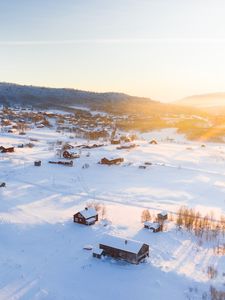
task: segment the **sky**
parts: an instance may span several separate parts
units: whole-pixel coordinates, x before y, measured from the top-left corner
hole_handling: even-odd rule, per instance
[[[173,101],[190,95],[225,91],[225,0],[219,0],[48,0],[0,0],[0,81],[42,86],[59,87],[65,87],[102,92],[107,91],[124,92],[132,95],[149,97],[156,100],[167,101]]]

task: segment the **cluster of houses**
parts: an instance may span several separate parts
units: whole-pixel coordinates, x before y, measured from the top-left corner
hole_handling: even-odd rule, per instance
[[[100,242],[97,248],[93,248],[93,257],[97,258],[101,258],[103,256],[108,256],[117,259],[121,259],[133,264],[137,264],[141,262],[146,258],[149,257],[149,245],[141,242],[129,239],[125,239],[117,236],[106,235]],[[83,210],[78,212],[73,215],[73,221],[80,224],[87,225],[91,225],[95,224],[98,220],[98,213],[95,208],[91,207],[87,207]],[[157,215],[157,222],[149,223],[151,222],[144,222],[144,228],[148,229],[153,232],[158,232],[163,230],[163,222],[169,218],[167,212],[163,211]]]

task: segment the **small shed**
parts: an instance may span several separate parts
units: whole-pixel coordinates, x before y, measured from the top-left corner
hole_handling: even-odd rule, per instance
[[[157,214],[158,221],[164,221],[168,219],[168,215],[167,211],[163,211]]]
[[[97,211],[93,208],[88,208],[86,207],[85,209],[81,211],[74,214],[73,219],[75,223],[77,223],[87,225],[91,225],[95,224],[96,221],[98,221],[98,215]]]
[[[103,250],[99,248],[94,248],[93,251],[92,256],[93,254],[93,257],[101,259],[99,258],[101,258],[103,254]]]
[[[99,245],[99,248],[103,250],[103,255],[106,255],[117,259],[121,259],[126,261],[130,263],[137,264],[142,261],[147,257],[149,256],[149,245],[142,243],[138,241],[125,239],[120,237],[107,235],[104,238]]]
[[[141,165],[140,164],[139,169],[146,169],[148,167],[145,165]]]
[[[150,141],[149,144],[156,145],[159,143],[154,139]]]
[[[49,161],[50,164],[57,164],[61,165],[68,166],[72,167],[73,165],[73,161],[72,160],[70,161]]]
[[[153,223],[146,221],[144,224],[144,228],[148,229],[155,233],[158,232],[162,231],[162,224],[161,224],[157,222],[153,222]]]
[[[101,159],[100,164],[113,165],[117,165],[123,162],[124,160],[125,159],[121,158],[108,159],[104,157],[104,158]]]
[[[81,158],[79,157],[81,156],[77,153],[73,151],[69,150],[65,150],[63,153],[63,157],[69,159]]]
[[[34,166],[41,166],[41,161],[34,161]]]
[[[112,145],[116,145],[120,144],[120,139],[112,139],[111,142]]]

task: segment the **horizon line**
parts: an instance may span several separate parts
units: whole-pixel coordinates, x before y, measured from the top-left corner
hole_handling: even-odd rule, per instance
[[[104,39],[83,39],[61,40],[8,40],[0,41],[0,46],[18,46],[49,45],[62,45],[85,44],[93,43],[98,44],[118,44],[135,43],[139,44],[154,43],[225,43],[225,37],[223,38],[118,38],[112,39],[114,38]]]

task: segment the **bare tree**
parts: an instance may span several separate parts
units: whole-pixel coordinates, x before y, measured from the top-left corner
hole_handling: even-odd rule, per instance
[[[107,213],[106,208],[106,207],[103,203],[101,210],[101,216],[103,220],[106,216],[106,211]]]
[[[88,208],[94,208],[98,213],[100,211],[102,207],[101,203],[93,201],[89,202],[86,204],[87,209]]]
[[[149,211],[150,210],[145,209],[147,210],[143,210],[141,217],[141,222],[144,222],[152,220],[151,219],[151,215]]]

